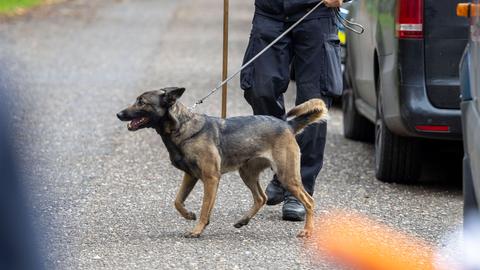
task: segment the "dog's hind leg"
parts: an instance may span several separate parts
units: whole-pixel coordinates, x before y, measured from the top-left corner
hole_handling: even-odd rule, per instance
[[[254,202],[250,210],[238,221],[234,225],[234,227],[239,228],[243,226],[248,224],[250,220],[261,208],[266,202],[267,198],[263,190],[260,185],[259,180],[259,175],[261,170],[245,165],[239,169],[239,173],[242,179],[246,185],[250,190],[252,194]]]
[[[178,192],[176,196],[175,204],[175,207],[178,211],[185,219],[190,220],[195,220],[196,218],[195,214],[194,213],[187,210],[184,205],[185,200],[193,189],[198,180],[199,179],[195,178],[187,173],[185,173],[182,183]]]
[[[273,159],[277,169],[276,172],[278,179],[287,190],[302,203],[306,211],[306,218],[304,228],[298,235],[298,237],[308,237],[312,234],[314,223],[313,219],[314,209],[314,200],[305,190],[301,182],[300,165],[300,152],[296,143],[292,136],[292,140],[288,140],[282,144],[284,147],[275,149],[273,152]]]
[[[293,197],[294,196],[303,204],[306,210],[306,219],[305,223],[304,228],[303,230],[299,232],[298,237],[310,237],[312,233],[314,224],[313,217],[314,201],[312,197],[306,192],[301,184],[300,185],[290,186],[286,188],[292,193]]]

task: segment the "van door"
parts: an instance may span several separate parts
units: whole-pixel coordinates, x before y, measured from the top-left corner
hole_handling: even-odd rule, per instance
[[[363,35],[358,35],[347,31],[348,63],[350,66],[349,70],[356,93],[356,98],[360,98],[373,108],[376,106],[376,100],[374,76],[374,52],[375,48],[374,43],[374,38],[375,28],[377,1],[371,0],[360,0],[352,2],[350,10],[351,19],[365,27],[365,31]]]
[[[477,194],[477,198],[480,198],[480,138],[479,134],[480,130],[480,1],[476,0],[471,2],[477,4],[473,6],[476,10],[474,13],[476,15],[471,18],[470,45],[471,52],[470,57],[471,57],[470,74],[470,78],[472,101],[472,110],[469,111],[468,119],[472,120],[466,128],[467,132],[468,149],[466,149],[470,157],[472,174],[474,180],[474,184]]]
[[[449,109],[459,109],[460,105],[460,93],[458,69],[460,60],[468,40],[468,22],[463,18],[457,17],[455,12],[457,3],[462,2],[462,0],[424,0],[424,35],[425,57],[425,70],[427,94],[432,105],[438,108]]]

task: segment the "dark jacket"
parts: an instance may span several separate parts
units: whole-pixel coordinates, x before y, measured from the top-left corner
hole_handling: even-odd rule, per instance
[[[296,21],[306,14],[307,12],[319,2],[319,0],[255,0],[255,12],[259,14],[273,18],[281,21],[292,22]],[[312,19],[322,17],[329,17],[333,16],[332,10],[322,5],[313,12],[307,19]]]

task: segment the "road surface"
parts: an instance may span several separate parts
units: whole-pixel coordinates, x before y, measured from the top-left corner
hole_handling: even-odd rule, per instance
[[[208,0],[113,0],[97,1],[75,0],[66,3],[39,9],[23,17],[3,20],[0,26],[0,81],[13,95],[11,114],[14,121],[19,154],[25,169],[36,225],[39,230],[47,269],[204,269],[208,267],[223,269],[333,269],[328,263],[316,261],[295,236],[303,224],[281,221],[281,206],[265,207],[245,228],[235,229],[232,224],[249,208],[251,201],[249,192],[236,173],[223,176],[211,222],[200,239],[184,239],[182,234],[193,227],[194,223],[182,219],[172,205],[183,174],[172,166],[159,136],[152,130],[144,130],[134,133],[128,132],[125,124],[116,119],[115,114],[143,91],[168,86],[183,86],[188,89],[181,101],[189,105],[218,83],[221,73],[222,1]],[[340,109],[331,109],[325,166],[318,179],[315,196],[317,214],[336,208],[358,211],[441,247],[444,236],[460,226],[462,202],[459,175],[437,182],[411,186],[380,183],[374,179],[373,145],[343,139]],[[253,1],[231,1],[230,71],[239,66],[247,43],[253,12]],[[252,114],[235,79],[229,86],[229,116]],[[220,95],[218,94],[199,107],[199,112],[220,115]],[[199,213],[202,188],[200,183],[187,202],[187,207]],[[287,95],[288,107],[293,104],[295,90],[293,86]],[[261,184],[266,187],[270,174],[264,173]]]

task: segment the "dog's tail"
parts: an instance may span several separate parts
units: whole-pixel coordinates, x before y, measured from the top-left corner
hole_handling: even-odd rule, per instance
[[[321,121],[326,121],[328,118],[328,110],[323,100],[319,99],[312,99],[297,106],[292,109],[287,113],[287,117],[295,116],[296,117],[288,121],[288,123],[292,128],[294,133],[297,134],[302,132],[304,128],[313,123]]]

